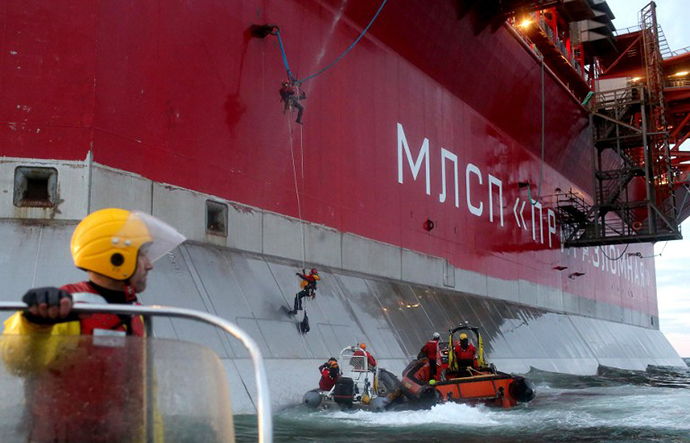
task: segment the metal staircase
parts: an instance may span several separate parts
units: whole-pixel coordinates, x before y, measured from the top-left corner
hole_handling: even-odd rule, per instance
[[[681,238],[673,190],[674,176],[671,169],[668,126],[666,119],[658,26],[656,22],[655,6],[653,2],[641,11],[640,22],[644,42],[646,83],[633,84],[623,89],[596,93],[590,104],[590,117],[594,146],[593,157],[595,190],[592,204],[588,204],[582,197],[571,192],[557,195],[557,204],[566,246],[591,246],[613,244],[664,241]]]

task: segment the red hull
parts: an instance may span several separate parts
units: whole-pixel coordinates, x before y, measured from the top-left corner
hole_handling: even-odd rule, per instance
[[[285,75],[276,38],[252,39],[248,31],[251,24],[274,23],[281,26],[289,61],[299,78],[317,71],[351,44],[378,6],[370,2],[352,2],[337,21],[339,2],[266,0],[189,2],[174,0],[68,0],[54,4],[36,0],[9,0],[0,8],[0,24],[3,28],[0,109],[0,152],[1,156],[83,160],[91,150],[95,162],[164,182],[297,218],[299,214],[292,165],[295,160],[303,219],[448,260],[456,267],[507,280],[524,280],[651,315],[657,315],[653,262],[628,259],[609,261],[599,249],[562,253],[547,197],[541,217],[525,205],[523,226],[519,212],[528,195],[517,183],[527,182],[536,196],[541,180],[541,67],[505,27],[475,36],[469,19],[458,20],[453,1],[427,3],[403,0],[388,3],[367,36],[331,70],[303,85],[308,95],[303,133],[282,112],[277,91]],[[590,136],[586,111],[549,72],[545,82],[546,150],[541,196],[572,188],[590,192]],[[414,161],[427,139],[430,154],[416,179],[401,147],[401,127]],[[457,156],[458,190],[454,192],[451,156]],[[587,278],[568,279],[574,271],[586,272]],[[605,254],[618,257],[623,248],[609,248]],[[431,232],[423,228],[426,219],[436,222]],[[443,161],[442,148],[452,155]],[[567,265],[566,273],[553,269]]]

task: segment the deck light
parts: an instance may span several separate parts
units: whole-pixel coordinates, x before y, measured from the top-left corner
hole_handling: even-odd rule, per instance
[[[523,20],[522,21],[519,26],[523,28],[526,28],[530,26],[532,22],[532,20],[528,18],[527,18]]]
[[[680,71],[673,75],[675,77],[682,77],[687,76],[690,72],[688,71]]]
[[[632,82],[637,82],[641,80],[643,78],[641,77],[634,77],[633,79],[632,77]]]

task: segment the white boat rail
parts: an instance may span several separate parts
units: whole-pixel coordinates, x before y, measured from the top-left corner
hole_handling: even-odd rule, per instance
[[[157,305],[149,306],[120,305],[116,304],[96,304],[78,303],[73,306],[73,312],[80,313],[102,313],[140,315],[144,317],[148,337],[153,337],[151,316],[157,316],[174,317],[195,320],[207,323],[222,329],[242,342],[249,353],[252,360],[258,398],[257,406],[258,426],[258,443],[273,443],[273,430],[267,377],[262,355],[256,342],[243,330],[233,323],[214,315],[204,312],[188,309]],[[22,311],[27,308],[26,304],[19,302],[0,302],[0,311],[14,310]],[[153,371],[147,371],[150,375]],[[149,414],[150,418],[154,414]]]
[[[368,359],[368,352],[356,346],[349,346],[342,349],[340,353],[341,370],[343,376],[352,378],[358,389],[360,400],[366,394],[371,397],[373,390],[373,382],[370,378],[375,379],[378,375],[378,368],[373,369],[369,366]]]

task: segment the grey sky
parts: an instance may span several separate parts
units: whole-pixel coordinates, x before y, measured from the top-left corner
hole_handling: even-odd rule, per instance
[[[690,357],[690,273],[687,268],[690,258],[690,240],[662,242],[655,245],[655,254],[663,252],[660,257],[656,257],[657,281],[661,329],[682,357]],[[688,9],[690,2],[686,0],[656,0],[658,21],[663,30],[672,51],[690,46],[690,27],[687,27]],[[639,11],[648,4],[651,0],[608,0],[608,4],[616,17],[614,24],[619,30],[639,24]],[[690,220],[682,224],[685,235],[690,239]],[[682,148],[688,149],[687,142]]]
[[[655,247],[655,253],[662,253],[661,257],[656,257],[657,281],[661,329],[682,357],[690,357],[690,275],[687,268],[690,261],[690,241],[686,239],[679,241],[658,243]],[[690,231],[690,220],[683,223],[682,228],[687,238]]]
[[[658,22],[661,26],[672,50],[675,50],[690,46],[690,31],[688,31],[685,18],[687,18],[688,8],[690,4],[687,0],[656,0]],[[644,7],[650,3],[650,0],[607,0],[608,3],[616,18],[613,23],[619,30],[639,24],[639,11]]]

